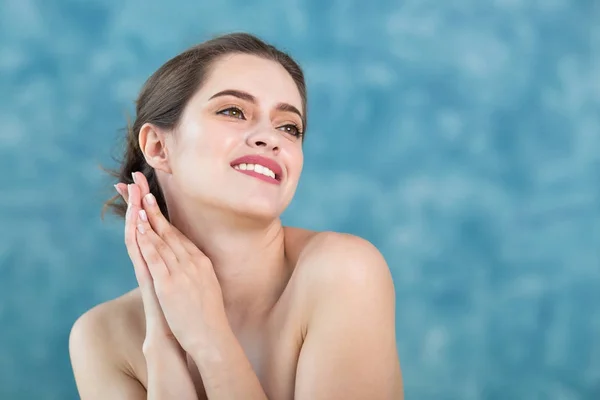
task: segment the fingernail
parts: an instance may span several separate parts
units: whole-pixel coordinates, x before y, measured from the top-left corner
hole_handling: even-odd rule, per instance
[[[156,204],[155,199],[152,193],[148,193],[148,194],[144,196],[144,201],[145,201],[147,205],[152,205]]]
[[[117,192],[122,196],[122,194],[117,184],[115,184],[114,187]]]
[[[146,233],[145,232],[145,230],[142,224],[138,224],[137,227],[138,231],[142,234]]]
[[[147,222],[148,220],[147,215],[145,211],[146,210],[139,210],[139,216],[142,221]]]
[[[132,178],[135,184],[136,183],[137,185],[136,178],[135,172],[132,172]]]

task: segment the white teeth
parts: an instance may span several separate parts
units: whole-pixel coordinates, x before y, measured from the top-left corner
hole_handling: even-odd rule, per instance
[[[266,167],[258,164],[247,164],[243,163],[238,165],[234,166],[235,169],[242,170],[252,170],[256,172],[272,178],[275,179],[275,174],[273,171]]]

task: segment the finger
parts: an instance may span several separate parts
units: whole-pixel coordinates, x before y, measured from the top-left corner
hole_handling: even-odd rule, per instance
[[[140,209],[130,202],[127,209],[126,216],[124,237],[125,235],[125,242],[128,254],[134,266],[134,270],[139,286],[145,285],[152,279],[138,246],[136,235],[137,210]],[[127,193],[132,192],[132,190],[129,184],[127,188]]]
[[[132,261],[137,282],[140,288],[141,295],[147,322],[150,325],[157,324],[161,326],[165,324],[164,317],[155,290],[153,280],[147,265],[138,246],[136,235],[137,210],[139,213],[139,207],[134,204],[137,196],[135,185],[122,185],[126,186],[122,193],[128,196],[131,191],[134,201],[129,204],[126,218],[125,231],[125,239],[129,256]]]
[[[171,257],[167,253],[165,249],[160,248],[165,254],[167,258],[163,261],[159,260],[161,255],[154,249],[152,245],[148,246],[149,240],[143,235],[147,232],[153,232],[147,220],[142,220],[139,216],[141,208],[140,189],[137,184],[128,184],[129,200],[129,208],[128,206],[130,228],[133,235],[133,241],[136,243],[142,258],[146,264],[151,276],[154,279],[165,274],[165,268],[168,275],[168,268],[164,261],[170,261]],[[141,245],[146,243],[146,246]],[[152,238],[154,236],[148,235]]]
[[[163,233],[171,228],[172,226],[168,220],[164,216],[161,211],[153,194],[149,193],[144,196],[142,200],[142,206],[148,215],[148,219],[150,223],[153,228],[161,237]]]
[[[185,251],[186,254],[194,256],[201,252],[191,241],[176,228],[165,218],[160,209],[153,194],[149,193],[143,197],[143,207],[145,211],[149,222],[154,231],[172,246],[174,252],[177,254],[178,258],[183,259]]]
[[[144,174],[140,172],[133,172],[132,177],[135,183],[140,189],[140,195],[143,200],[141,207],[145,209],[150,215],[148,219],[151,225],[157,234],[164,238],[164,236],[168,236],[176,230],[163,215],[157,204],[155,196],[150,193],[148,181]]]
[[[172,251],[180,262],[183,262],[190,258],[190,253],[186,247],[185,247],[181,238],[184,237],[175,227],[170,224],[162,214],[152,194],[148,194],[144,199],[144,209],[140,211],[139,218],[144,228],[153,230],[158,235],[168,244]],[[149,197],[151,200],[147,201]]]
[[[136,185],[140,188],[140,196],[143,198],[146,194],[150,193],[149,185],[147,180],[144,174],[140,172],[133,172],[132,175],[133,180]]]
[[[140,251],[155,283],[162,281],[169,276],[172,271],[177,271],[179,263],[176,256],[167,243],[154,232],[148,222],[138,217],[136,236]]]
[[[130,203],[139,209],[143,208],[142,207],[141,194],[140,188],[138,185],[134,184],[129,184],[128,187],[128,197],[129,203]]]
[[[128,189],[126,184],[122,183],[118,183],[114,185],[114,186],[117,192],[122,196],[123,199],[127,204],[128,200]]]

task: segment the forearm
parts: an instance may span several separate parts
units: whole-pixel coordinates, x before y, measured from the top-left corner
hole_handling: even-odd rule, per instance
[[[198,399],[190,373],[187,367],[187,363],[184,355],[174,350],[166,350],[158,348],[154,348],[144,352],[146,360],[148,377],[147,400],[163,400],[167,399],[196,400]]]
[[[237,339],[230,329],[225,328],[210,344],[193,350],[190,354],[197,365],[202,378],[207,397],[212,400],[246,399],[251,400],[267,400],[267,397],[253,368]]]

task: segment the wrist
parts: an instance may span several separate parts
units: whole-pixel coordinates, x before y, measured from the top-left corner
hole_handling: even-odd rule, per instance
[[[222,339],[228,335],[233,335],[233,333],[226,315],[223,312],[223,315],[209,317],[202,323],[195,326],[185,336],[184,340],[179,342],[184,350],[190,354],[201,353],[212,350]]]
[[[176,340],[167,338],[158,339],[146,338],[143,343],[142,348],[142,352],[145,358],[158,358],[163,357],[167,355],[176,355],[180,357],[184,355],[184,350]]]
[[[192,358],[199,368],[200,364],[209,365],[222,362],[226,355],[227,351],[232,350],[232,348],[239,344],[228,323],[217,328],[211,329],[209,332],[199,336],[201,339],[187,345],[184,349]]]

